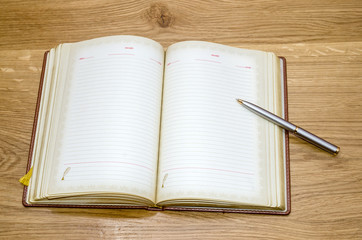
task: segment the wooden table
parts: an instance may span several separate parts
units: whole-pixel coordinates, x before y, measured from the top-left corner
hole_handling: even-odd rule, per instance
[[[157,239],[231,239],[246,238],[329,239],[362,238],[362,0],[330,1],[326,0],[282,1],[200,1],[140,1],[136,0],[120,1],[105,0],[93,1],[3,1],[0,5],[0,213],[0,238],[5,239],[90,239],[94,238]],[[271,51],[288,59],[289,114],[290,120],[340,146],[340,155],[334,157],[294,137],[290,136],[291,165],[292,213],[288,216],[183,212],[156,212],[139,210],[26,208],[21,205],[23,186],[17,181],[25,172],[42,60],[44,51],[60,43],[78,41],[102,36],[124,34],[139,35],[154,39],[166,47],[175,42],[185,40],[204,40],[238,47]]]

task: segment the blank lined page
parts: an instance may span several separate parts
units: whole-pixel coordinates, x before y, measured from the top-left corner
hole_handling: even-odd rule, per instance
[[[161,136],[160,161],[157,198],[158,202],[173,199],[206,199],[261,204],[265,204],[267,199],[261,189],[266,186],[265,170],[263,163],[264,156],[267,143],[263,137],[263,126],[256,115],[245,109],[236,102],[236,98],[241,98],[257,103],[263,101],[264,95],[263,76],[265,56],[262,52],[240,49],[202,42],[183,42],[171,46],[167,51],[164,91]]]
[[[164,55],[163,49],[159,44],[143,38],[129,37],[113,37],[93,40],[72,45],[70,58],[71,64],[62,101],[62,110],[56,138],[56,154],[57,164],[50,193],[75,192],[84,193],[102,191],[117,192],[136,195],[154,199],[158,154],[159,133]]]

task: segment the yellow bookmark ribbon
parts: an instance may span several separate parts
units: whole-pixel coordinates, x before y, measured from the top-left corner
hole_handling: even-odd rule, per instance
[[[31,167],[31,168],[23,177],[19,179],[19,182],[26,186],[30,185],[29,184],[30,179],[32,175],[33,169],[33,167]]]

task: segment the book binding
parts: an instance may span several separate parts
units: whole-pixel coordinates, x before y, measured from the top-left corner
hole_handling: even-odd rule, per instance
[[[286,211],[276,210],[243,209],[230,208],[206,207],[162,207],[136,206],[125,206],[108,204],[106,205],[97,205],[89,204],[91,205],[65,204],[31,204],[27,202],[28,186],[24,186],[22,202],[25,207],[44,207],[67,208],[95,208],[102,209],[106,208],[113,209],[143,209],[151,211],[161,211],[165,210],[180,211],[214,212],[231,213],[241,213],[264,214],[287,215],[290,213],[291,209],[290,172],[290,164],[289,141],[289,135],[287,131],[283,130],[285,135],[285,166],[286,188]],[[33,125],[27,165],[26,172],[27,174],[29,172],[32,166],[32,159],[34,147],[34,144],[37,127],[39,111],[42,94],[45,70],[48,55],[50,51],[46,51],[44,54],[42,69],[40,77],[39,87],[36,105]],[[284,118],[288,121],[288,108],[287,85],[287,80],[286,59],[283,57],[279,57],[282,63],[282,70],[284,98]]]

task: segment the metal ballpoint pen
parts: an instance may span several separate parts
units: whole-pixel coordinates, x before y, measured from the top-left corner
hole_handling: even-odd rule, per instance
[[[336,155],[339,153],[340,149],[338,146],[334,145],[323,139],[287,121],[268,111],[256,105],[246,101],[240,99],[236,99],[242,106],[271,122],[279,126],[292,133],[296,136],[322,149],[332,154]]]

